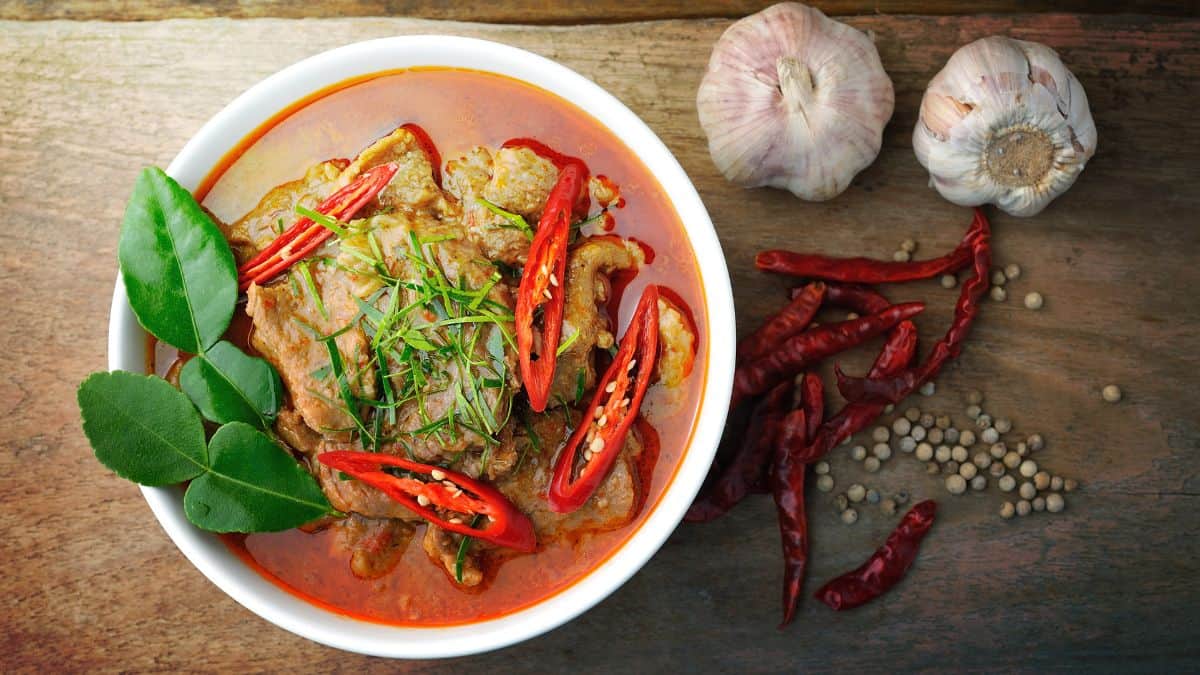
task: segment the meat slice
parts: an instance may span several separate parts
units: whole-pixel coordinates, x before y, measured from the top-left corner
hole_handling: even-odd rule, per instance
[[[373,143],[361,152],[340,176],[338,187],[348,184],[363,172],[373,167],[390,162],[397,163],[398,171],[389,183],[378,195],[377,200],[381,211],[399,210],[408,212],[426,210],[441,213],[448,208],[443,194],[433,177],[433,166],[417,139],[411,132],[401,127]]]
[[[268,192],[252,210],[232,224],[224,227],[224,234],[234,252],[239,264],[246,262],[269,244],[282,230],[291,226],[299,217],[294,210],[298,205],[314,208],[337,189],[342,170],[347,164],[346,160],[330,160],[312,166],[302,178],[280,185]]]
[[[327,347],[315,336],[331,334],[349,325],[358,314],[348,274],[329,266],[314,265],[314,283],[329,317],[322,315],[303,284],[277,283],[267,286],[252,285],[248,291],[247,313],[253,321],[251,343],[278,371],[296,409],[310,428],[322,434],[345,439],[354,425],[354,420],[344,407]],[[335,339],[351,392],[363,397],[374,398],[376,387],[375,370],[368,367],[370,358],[367,340],[360,328],[353,326]]]
[[[551,389],[551,406],[560,401],[574,402],[581,384],[584,391],[590,390],[596,382],[593,354],[595,347],[608,348],[616,342],[609,328],[609,320],[600,307],[607,301],[610,290],[607,276],[617,270],[635,269],[644,262],[644,255],[638,245],[613,236],[598,236],[587,239],[570,251],[568,256],[565,306],[561,341],[566,342],[577,331],[581,335],[559,356]]]
[[[476,148],[459,159],[447,162],[446,190],[461,201],[463,223],[468,235],[489,258],[514,266],[523,266],[531,240],[525,233],[478,202],[480,197],[502,209],[522,216],[532,228],[536,227],[547,198],[557,179],[558,171],[552,163],[526,148],[499,148],[494,156],[483,148]]]
[[[483,581],[482,560],[482,546],[478,540],[474,540],[463,560],[461,582],[456,577],[456,570],[458,553],[462,539],[462,535],[446,531],[430,523],[423,538],[423,547],[432,562],[445,570],[452,581],[466,587],[476,586]]]
[[[395,519],[370,519],[352,515],[334,523],[338,544],[350,553],[350,569],[355,576],[365,580],[376,579],[387,574],[399,563],[415,532],[415,525]]]

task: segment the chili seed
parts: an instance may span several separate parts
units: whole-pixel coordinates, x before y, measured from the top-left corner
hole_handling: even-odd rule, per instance
[[[1035,486],[1039,491],[1049,489],[1051,481],[1050,474],[1045,471],[1038,471],[1033,477],[1033,481]]]
[[[857,461],[861,461],[865,459],[867,455],[867,451],[865,447],[866,446],[858,445],[851,448],[851,456],[853,460]]]
[[[882,465],[878,457],[872,456],[864,459],[863,466],[864,470],[870,473],[876,473]]]
[[[992,426],[992,420],[991,416],[985,413],[981,413],[975,420],[977,427],[981,430],[989,428]]]
[[[890,432],[886,427],[880,426],[873,429],[872,436],[873,440],[877,443],[883,443],[888,441],[890,437]]]
[[[446,480],[442,482],[443,485],[451,489],[457,489],[457,486],[452,482],[448,480]]]
[[[1032,483],[1027,481],[1020,484],[1018,491],[1019,495],[1024,499],[1030,500],[1037,496],[1037,491]]]
[[[930,413],[925,413],[921,415],[919,422],[920,426],[929,429],[934,426],[935,420],[934,416]]]
[[[915,241],[910,238],[902,241],[900,245],[900,250],[905,251],[911,253],[916,251],[917,245]]]
[[[878,443],[872,447],[872,452],[875,457],[882,461],[888,460],[892,455],[892,448],[886,443]]]
[[[973,464],[980,469],[987,469],[992,463],[992,459],[986,452],[980,452],[975,454],[972,460]]]
[[[865,498],[866,488],[860,484],[853,484],[846,490],[846,495],[852,503],[856,503],[860,502]]]
[[[1039,496],[1032,500],[1032,507],[1033,511],[1037,512],[1041,512],[1045,509],[1045,505],[1046,501],[1044,498]]]
[[[893,253],[893,260],[897,262],[906,262],[910,261],[911,257],[911,253],[907,251],[902,250],[898,250]]]
[[[1030,451],[1037,452],[1044,448],[1044,440],[1041,434],[1035,433],[1026,438],[1026,442]]]
[[[1001,505],[1000,512],[1000,516],[1004,519],[1011,519],[1015,514],[1015,508],[1013,502],[1007,501]]]
[[[427,506],[432,502],[425,494],[421,494],[417,496],[417,501],[419,505],[423,506]]]
[[[940,429],[945,430],[951,427],[951,418],[947,415],[941,415],[936,417],[935,422],[936,426]]]
[[[879,493],[876,489],[872,488],[867,490],[866,497],[866,501],[869,503],[876,504],[880,502],[881,498]]]
[[[992,464],[988,467],[989,473],[994,477],[999,478],[1005,474],[1005,468],[1003,464],[998,462]]]
[[[449,519],[449,522],[455,524],[462,524],[462,519],[458,517],[453,517]]]
[[[623,407],[627,407],[629,406],[631,402],[631,398],[623,398],[621,402],[621,406]]]
[[[1007,293],[1002,286],[993,286],[990,290],[989,295],[992,300],[998,302],[1004,302],[1007,298]]]
[[[1064,481],[1060,476],[1052,476],[1050,483],[1050,489],[1057,492],[1063,489]]]
[[[998,442],[1000,434],[995,427],[990,427],[983,430],[980,434],[980,438],[985,444],[990,444]]]
[[[1002,461],[1007,468],[1012,469],[1017,469],[1021,462],[1021,457],[1015,452],[1009,451],[1004,457]]]
[[[1048,512],[1055,513],[1061,512],[1065,507],[1065,501],[1061,494],[1055,493],[1051,493],[1046,498],[1046,509]]]
[[[897,509],[897,504],[893,499],[889,498],[881,501],[880,503],[880,507],[883,512],[888,515],[894,515]]]
[[[598,406],[594,412],[594,418],[598,419],[604,416],[604,408]]]
[[[1006,444],[1003,442],[997,442],[990,447],[989,452],[992,458],[999,460],[1003,459],[1008,452]]]
[[[823,460],[816,463],[814,467],[815,473],[819,475],[825,475],[830,473],[830,464],[826,461]]]
[[[976,442],[976,436],[974,432],[969,429],[967,429],[960,432],[958,443],[965,447],[972,447]]]
[[[985,489],[987,485],[987,480],[985,476],[980,474],[973,477],[970,481],[970,486],[972,490],[981,491]]]
[[[958,473],[965,479],[969,481],[977,476],[978,472],[978,468],[973,464],[968,462],[966,463],[961,463],[959,467]]]
[[[961,436],[961,432],[956,428],[952,427],[944,431],[944,441],[948,444],[957,444]]]
[[[1029,514],[1031,510],[1031,503],[1027,500],[1022,499],[1016,503],[1016,509],[1017,515],[1021,516],[1025,516]]]
[[[858,319],[859,315],[855,312],[848,312],[846,315],[845,320],[849,321],[851,320]]]
[[[825,492],[830,492],[834,486],[834,479],[830,474],[820,475],[817,481],[817,486],[820,491]]]
[[[960,475],[954,474],[947,477],[945,484],[947,491],[954,495],[960,495],[964,493],[967,487],[966,480]]]
[[[993,423],[993,427],[1001,434],[1008,433],[1012,428],[1012,422],[1007,418],[996,418]]]
[[[1000,490],[1004,492],[1011,492],[1016,486],[1015,478],[1010,475],[1003,475],[999,480],[997,484]]]
[[[905,436],[900,439],[898,446],[901,451],[906,453],[910,453],[914,451],[917,445],[917,440],[910,436]]]
[[[911,423],[907,418],[902,417],[893,421],[892,426],[892,431],[899,436],[903,436],[909,434],[912,429]]]
[[[925,439],[928,433],[925,428],[919,426],[913,426],[910,432],[910,436],[914,441],[919,442]]]
[[[1037,310],[1043,307],[1044,303],[1044,298],[1039,292],[1029,292],[1024,299],[1024,306],[1029,309],[1033,310]]]
[[[966,462],[969,456],[968,451],[962,445],[955,445],[951,451],[951,456],[954,461],[961,463]]]
[[[957,279],[955,275],[949,274],[943,274],[940,278],[940,283],[943,288],[948,289],[952,289],[956,287],[957,283]]]
[[[1014,263],[1012,264],[1008,264],[1004,269],[1004,273],[1009,280],[1014,280],[1019,278],[1021,274],[1021,267]]]
[[[549,289],[544,289],[543,292],[544,297],[548,300],[552,300],[552,295]]]
[[[604,439],[597,437],[591,443],[589,447],[593,454],[599,453],[603,449],[604,445]]]
[[[1038,472],[1038,465],[1032,460],[1024,460],[1019,466],[1019,472],[1023,477],[1030,478],[1034,477]]]
[[[591,461],[593,454],[590,449],[585,449],[583,455],[585,462]]]
[[[626,367],[627,372],[632,371],[635,366],[637,362],[637,360],[636,359],[632,359],[628,364]]]
[[[936,461],[943,463],[951,460],[951,447],[944,445],[936,447],[935,456]]]
[[[435,480],[440,481],[445,479],[445,474],[442,470],[434,469],[430,472],[430,476]]]
[[[605,393],[614,393],[616,386],[616,382],[612,380],[605,388]]]
[[[841,514],[841,519],[843,523],[848,525],[853,524],[858,520],[858,514],[856,510],[852,508],[846,508]]]
[[[932,396],[936,391],[936,384],[931,381],[926,382],[920,386],[919,391],[922,395],[927,396]]]
[[[558,287],[558,281],[556,276],[554,273],[550,273],[549,278],[549,282],[551,286]]]
[[[934,453],[932,445],[923,442],[916,445],[915,455],[918,460],[927,462],[933,458]]]
[[[991,273],[991,284],[996,287],[1003,286],[1008,280],[1003,270],[997,269]]]
[[[911,407],[906,410],[904,414],[906,419],[915,424],[920,420],[921,415],[921,411],[916,407]]]
[[[1072,479],[1065,479],[1063,488],[1065,492],[1073,492],[1077,488],[1078,484],[1076,480]]]
[[[935,445],[941,444],[944,440],[944,431],[935,427],[928,430],[926,436],[927,440],[931,443]]]
[[[1102,389],[1102,397],[1104,401],[1111,403],[1118,403],[1122,398],[1122,391],[1116,384],[1109,384]]]
[[[972,420],[977,419],[982,412],[982,408],[978,405],[972,404],[967,407],[965,411],[966,415]]]

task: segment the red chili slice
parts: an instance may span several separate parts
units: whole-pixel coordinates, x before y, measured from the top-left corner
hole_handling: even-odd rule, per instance
[[[636,417],[653,373],[658,351],[658,287],[651,285],[645,289],[612,363],[597,386],[596,391],[579,424],[558,457],[548,493],[549,506],[557,513],[566,513],[576,510],[588,500],[608,474],[623,446],[625,438]]]
[[[523,552],[532,552],[537,548],[536,536],[530,519],[494,487],[457,472],[430,465],[413,462],[396,456],[376,453],[349,451],[330,451],[318,455],[318,461],[332,469],[340,471],[380,490],[393,499],[440,528]],[[467,523],[443,519],[433,509],[434,505],[469,516],[477,515],[486,516],[479,527],[472,527]],[[385,465],[395,467],[432,479],[424,480],[409,476],[395,476],[382,470]],[[428,505],[419,502],[423,498]]]
[[[306,258],[332,235],[332,231],[315,223],[307,217],[301,217],[287,230],[280,235],[265,249],[239,269],[239,288],[244,291],[252,283],[264,284],[298,261]],[[388,163],[374,167],[360,175],[357,179],[334,193],[318,205],[315,211],[339,220],[348,220],[382,191],[398,171],[396,163]]]
[[[529,251],[519,288],[515,313],[515,324],[521,374],[531,407],[535,412],[543,412],[547,405],[555,370],[564,310],[566,261],[572,206],[580,192],[586,185],[586,170],[581,163],[568,163],[560,170],[557,182],[549,196]],[[535,344],[534,314],[537,307],[544,307],[540,343]]]

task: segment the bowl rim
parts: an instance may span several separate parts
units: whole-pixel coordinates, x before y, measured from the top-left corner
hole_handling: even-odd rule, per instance
[[[390,36],[351,44],[314,55],[274,73],[238,96],[202,126],[170,164],[166,171],[188,190],[194,190],[231,149],[278,113],[315,92],[355,77],[414,67],[465,68],[507,76],[546,90],[585,110],[620,139],[656,177],[680,219],[696,256],[708,319],[708,344],[704,391],[688,447],[673,478],[641,525],[597,566],[566,587],[548,597],[510,613],[478,622],[435,626],[403,626],[361,620],[321,608],[275,585],[236,556],[214,535],[191,526],[183,512],[180,487],[141,487],[144,496],[163,529],[188,560],[222,591],[255,614],[288,631],[329,646],[362,654],[398,658],[441,658],[479,653],[515,644],[554,629],[586,611],[620,587],[650,559],[679,524],[707,474],[724,425],[733,376],[734,314],[730,280],[720,242],[702,201],[684,170],[655,133],[620,101],[592,81],[555,61],[506,44],[452,35]],[[130,310],[121,277],[118,273],[109,317],[108,368],[144,372],[147,361],[147,336]]]

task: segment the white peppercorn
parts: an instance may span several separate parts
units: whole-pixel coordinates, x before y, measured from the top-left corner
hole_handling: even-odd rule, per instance
[[[887,403],[884,408],[884,413],[890,415],[895,409],[895,404]]]
[[[1019,265],[1013,263],[1006,266],[1005,265],[1004,272],[1008,280],[1013,280],[1018,279],[1021,274],[1021,269]]]
[[[841,514],[841,519],[843,523],[848,525],[853,524],[858,521],[858,514],[856,510],[852,508],[846,508]]]
[[[968,417],[973,420],[977,418],[982,412],[982,408],[978,405],[971,404],[966,408],[965,413]]]
[[[938,428],[944,430],[948,429],[952,423],[950,416],[946,415],[940,415],[935,418],[935,423]]]
[[[893,260],[897,262],[907,262],[911,260],[911,253],[907,251],[902,250],[898,250],[893,253]]]
[[[976,442],[976,435],[971,429],[967,429],[960,432],[958,443],[965,447],[972,447]]]
[[[872,454],[881,461],[887,461],[892,455],[892,450],[889,444],[885,443],[878,443],[873,446]]]
[[[1035,291],[1027,294],[1024,299],[1024,306],[1028,309],[1037,310],[1043,307],[1044,303],[1044,299],[1042,295]]]
[[[1050,489],[1057,492],[1063,489],[1064,480],[1059,476],[1051,476]]]
[[[1029,453],[1029,448],[1027,443],[1023,441],[1017,443],[1016,447],[1016,451],[1018,455],[1022,457],[1026,457]]]
[[[1015,509],[1014,504],[1010,501],[1006,501],[1001,505],[1000,512],[1000,516],[1004,519],[1011,519],[1015,514]]]
[[[916,445],[915,455],[918,460],[927,462],[933,458],[934,454],[933,446],[928,443],[924,442]]]
[[[927,474],[937,474],[941,472],[941,465],[935,461],[933,462],[927,462],[926,467]]]
[[[930,413],[923,413],[920,418],[919,421],[920,426],[929,429],[934,426],[935,420],[934,416]]]
[[[851,450],[851,456],[853,460],[857,461],[861,461],[865,459],[867,455],[867,451],[864,445],[855,445]]]
[[[1002,435],[1012,430],[1012,421],[1007,418],[996,418],[993,422],[993,428]]]
[[[830,492],[834,487],[835,482],[833,476],[828,474],[824,474],[819,476],[816,483],[819,490],[823,492]]]
[[[919,442],[925,439],[928,433],[925,428],[918,425],[917,426],[913,426],[910,432],[910,437],[915,441]]]
[[[990,447],[989,452],[992,458],[999,460],[1004,458],[1008,451],[1006,444],[1002,442],[999,442],[994,444]]]
[[[1019,516],[1025,516],[1029,514],[1031,510],[1031,503],[1027,500],[1022,499],[1016,503],[1016,511]]]
[[[1110,384],[1102,388],[1102,397],[1104,401],[1111,403],[1118,403],[1122,398],[1122,392],[1118,385]]]
[[[875,504],[879,503],[881,498],[880,494],[877,489],[872,488],[867,490],[866,496],[866,500],[868,503]]]
[[[894,515],[897,509],[897,504],[893,499],[890,498],[884,499],[880,502],[880,507],[883,512],[888,515]]]
[[[1043,497],[1039,496],[1032,500],[1032,505],[1033,511],[1038,512],[1042,512],[1045,508],[1045,503],[1046,501]]]
[[[906,419],[915,424],[919,421],[921,416],[921,412],[919,408],[915,407],[911,407],[906,410],[904,414]]]
[[[1002,286],[993,286],[990,290],[989,295],[992,300],[998,302],[1004,302],[1007,298],[1007,293]]]
[[[908,492],[901,490],[893,495],[893,499],[899,504],[906,504],[909,500],[910,497]]]
[[[845,493],[839,493],[835,498],[835,502],[839,511],[842,511],[849,507],[849,502],[848,498]]]
[[[965,479],[969,481],[977,476],[978,472],[978,468],[973,464],[968,462],[960,464],[958,473]]]
[[[956,473],[947,477],[945,484],[947,491],[954,495],[960,495],[964,493],[967,487],[966,479]]]
[[[969,457],[969,454],[966,448],[960,445],[955,445],[951,451],[951,456],[953,460],[962,463],[967,461]]]
[[[945,442],[949,444],[956,444],[959,440],[961,435],[959,430],[953,427],[952,427],[943,431],[943,433]]]
[[[1064,492],[1073,492],[1078,485],[1077,481],[1073,479],[1065,479],[1063,488]]]
[[[1030,500],[1037,496],[1037,490],[1031,482],[1026,481],[1021,484],[1018,489],[1019,495],[1024,499]]]
[[[1016,483],[1015,479],[1010,475],[1004,475],[999,478],[997,485],[1002,492],[1010,492],[1015,489]]]
[[[846,490],[846,495],[852,503],[856,503],[860,502],[865,498],[866,488],[862,485],[857,483],[852,485]]]
[[[1031,478],[1038,473],[1038,465],[1032,460],[1024,460],[1019,466],[1019,473],[1024,477]]]
[[[1033,481],[1035,486],[1039,491],[1048,489],[1050,487],[1051,479],[1050,474],[1045,471],[1038,471],[1033,477]]]
[[[932,396],[936,391],[936,384],[932,381],[923,383],[919,389],[920,393],[925,396]]]
[[[979,474],[970,479],[970,487],[976,491],[981,491],[985,489],[987,485],[987,479],[983,474]]]
[[[946,289],[950,289],[954,288],[957,284],[957,279],[955,275],[949,274],[943,274],[940,278],[940,283],[942,287]]]
[[[959,466],[958,462],[954,460],[950,460],[942,465],[944,473],[951,474],[958,473]]]
[[[1011,469],[1015,469],[1021,464],[1021,458],[1017,453],[1009,451],[1004,457],[1002,461],[1007,468]]]
[[[999,462],[995,462],[988,467],[989,474],[994,477],[998,478],[1004,475],[1006,470],[1003,464]]]
[[[870,473],[875,473],[881,468],[881,462],[879,458],[874,456],[869,456],[863,462],[863,469]]]
[[[911,253],[916,251],[917,245],[913,239],[909,238],[902,241],[900,245],[900,250],[905,251]]]
[[[980,469],[985,469],[992,465],[992,458],[985,452],[979,452],[974,455],[972,459],[975,466]]]
[[[904,436],[899,440],[898,446],[901,451],[906,453],[910,453],[914,451],[917,445],[917,441],[911,436]]]
[[[985,413],[981,413],[975,420],[977,427],[981,430],[989,428],[992,426],[992,417]]]
[[[952,455],[950,446],[942,445],[936,448],[934,457],[936,461],[943,463],[949,461],[950,461]]]
[[[1044,440],[1041,434],[1036,433],[1026,437],[1026,442],[1030,451],[1037,452],[1044,448]]]
[[[814,465],[814,470],[816,474],[821,475],[829,474],[831,469],[828,461],[823,460],[818,462]]]
[[[1004,271],[1000,269],[997,269],[991,272],[991,282],[993,286],[1003,286],[1007,281]]]
[[[966,399],[969,404],[978,406],[983,402],[984,398],[982,392],[978,390],[971,390],[967,395]]]
[[[885,426],[877,426],[872,432],[872,439],[877,443],[887,442],[890,437],[890,432]]]
[[[896,435],[903,436],[909,434],[912,428],[911,422],[908,419],[901,417],[893,421],[892,426],[892,430]]]
[[[926,438],[929,442],[935,445],[941,444],[944,440],[944,432],[936,427],[928,430]]]
[[[1062,511],[1065,507],[1065,501],[1061,494],[1056,493],[1052,493],[1046,496],[1046,510],[1052,513],[1057,513]]]
[[[986,428],[980,434],[980,440],[987,444],[991,444],[997,442],[1000,436],[999,432],[993,427]]]

